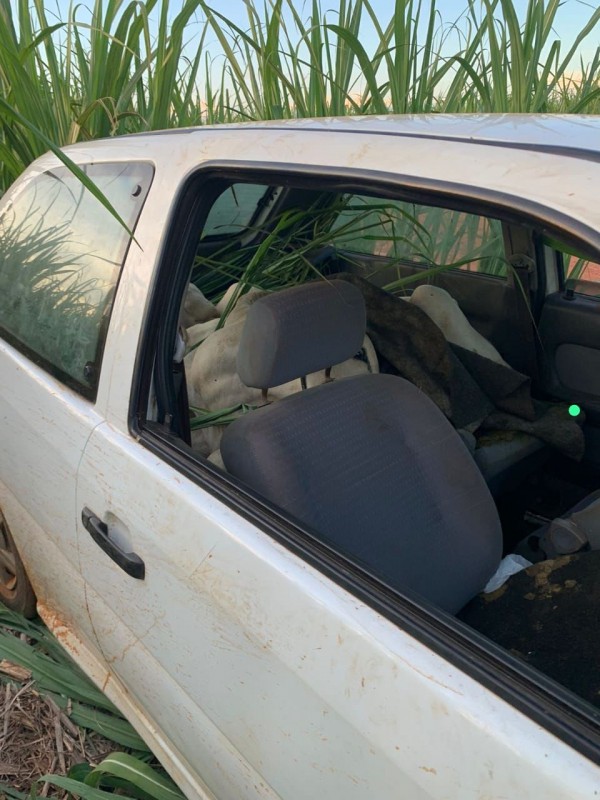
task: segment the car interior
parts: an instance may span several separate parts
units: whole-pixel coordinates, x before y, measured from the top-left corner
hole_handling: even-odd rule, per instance
[[[300,181],[248,182],[229,176],[212,181],[198,217],[187,284],[181,304],[172,370],[178,411],[170,426],[185,447],[268,501],[332,549],[395,591],[422,598],[461,620],[600,708],[596,626],[600,595],[596,574],[600,566],[600,267],[597,256],[550,232],[539,222],[452,198],[395,196],[382,188]]]

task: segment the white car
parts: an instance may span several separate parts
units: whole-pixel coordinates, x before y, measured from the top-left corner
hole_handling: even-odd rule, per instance
[[[0,213],[0,595],[9,606],[41,617],[80,665],[132,722],[189,798],[314,800],[433,799],[588,800],[600,794],[599,560],[600,528],[600,267],[600,117],[428,116],[301,120],[201,128],[118,138],[68,147],[65,151],[99,187],[134,234],[134,239],[53,154],[37,159],[1,200]]]

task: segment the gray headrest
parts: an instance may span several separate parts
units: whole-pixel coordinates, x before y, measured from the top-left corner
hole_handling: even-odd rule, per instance
[[[328,281],[323,280],[280,291],[259,299],[249,309],[238,350],[237,369],[242,382],[250,387],[265,389],[278,386],[289,381],[332,366],[354,356],[362,346],[366,325],[365,304],[360,290],[348,282],[338,280]]]

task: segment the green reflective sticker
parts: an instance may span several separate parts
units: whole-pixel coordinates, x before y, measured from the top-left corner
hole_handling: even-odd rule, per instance
[[[572,417],[578,417],[581,412],[581,407],[576,404],[571,404],[568,409],[569,413]]]

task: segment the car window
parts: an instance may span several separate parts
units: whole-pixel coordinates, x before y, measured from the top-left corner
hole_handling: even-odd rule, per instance
[[[334,226],[336,246],[358,253],[401,260],[415,266],[433,266],[452,265],[456,268],[498,277],[506,277],[507,272],[501,224],[498,220],[454,210],[398,201],[393,202],[366,196],[354,195],[347,198],[345,207],[338,216]]]
[[[222,236],[229,236],[240,232],[249,225],[259,208],[259,202],[270,188],[262,185],[238,183],[230,186],[219,196],[211,208],[203,229],[202,238]]]
[[[584,294],[590,297],[600,298],[600,263],[592,261],[588,259],[566,251],[562,251],[562,260],[566,287],[580,294]]]
[[[31,178],[15,196],[9,198],[0,215],[0,328],[5,338],[61,379],[86,396],[93,396],[100,366],[101,355],[114,292],[129,241],[129,234],[67,168],[62,167]],[[84,168],[86,172],[113,205],[130,229],[135,225],[150,184],[153,168],[145,163],[91,165]]]

